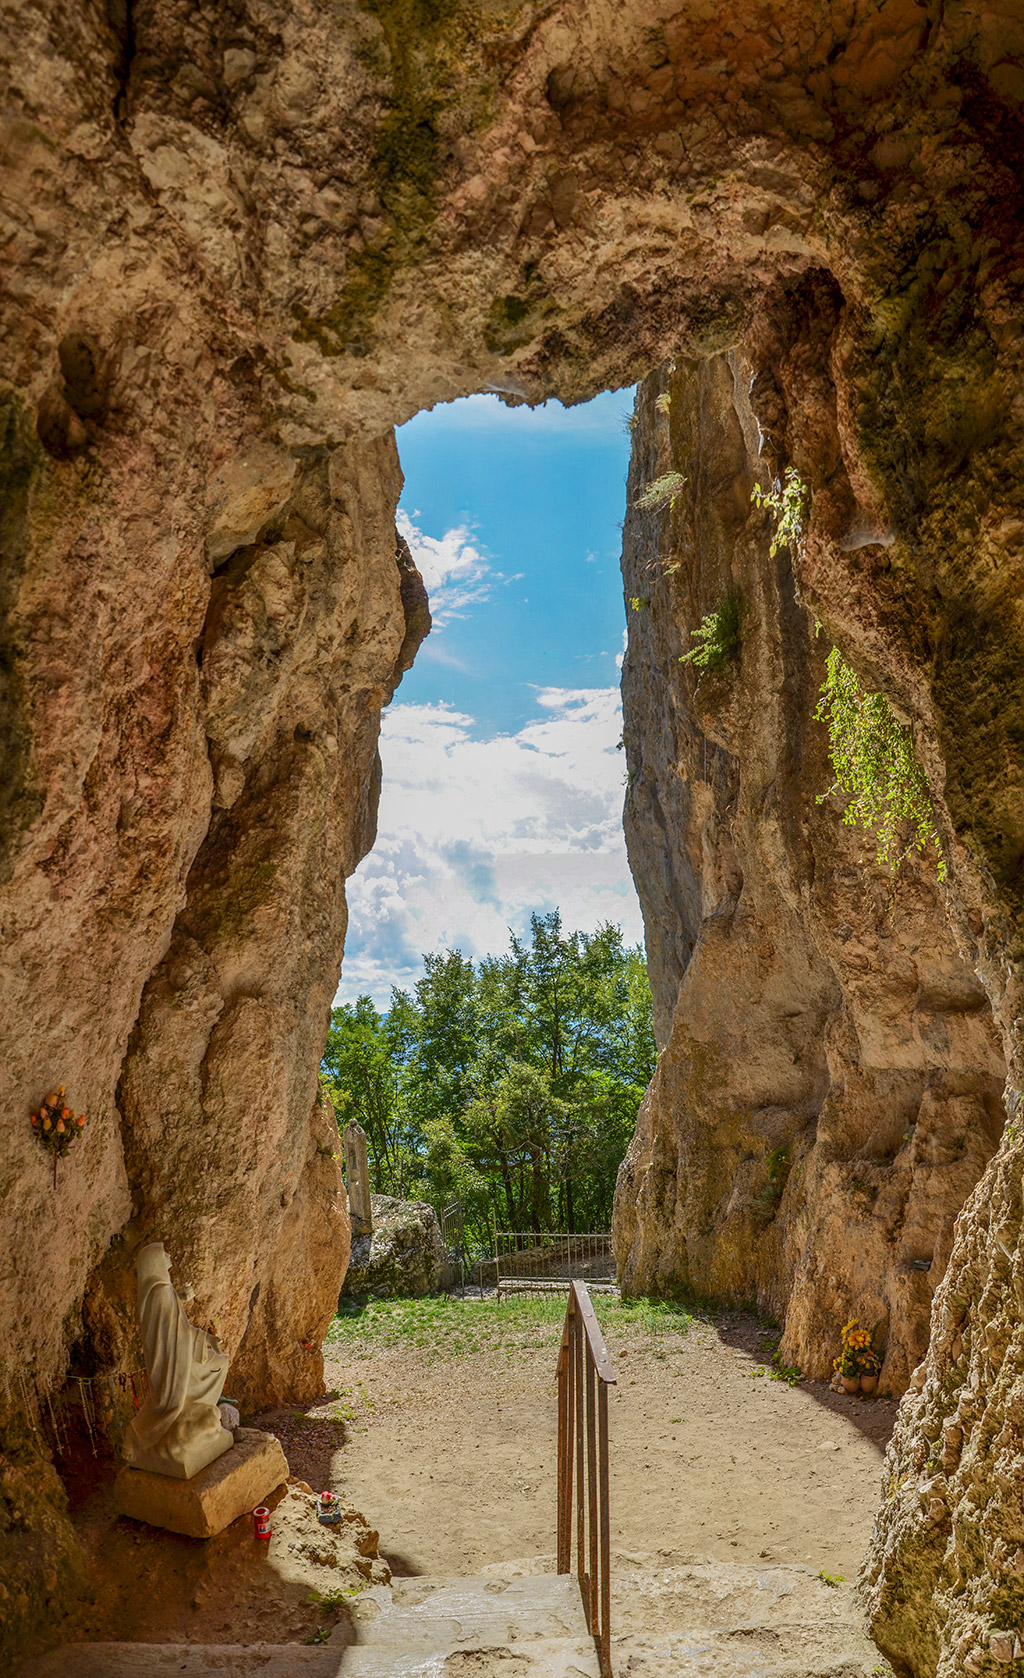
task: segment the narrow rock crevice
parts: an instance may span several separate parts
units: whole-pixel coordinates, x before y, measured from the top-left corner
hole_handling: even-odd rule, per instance
[[[125,127],[129,117],[129,86],[136,47],[134,6],[136,0],[106,0],[108,22],[114,36],[115,48],[113,71],[116,87],[113,102],[114,118],[119,127]]]

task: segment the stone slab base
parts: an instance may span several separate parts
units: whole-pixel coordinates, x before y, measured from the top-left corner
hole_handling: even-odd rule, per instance
[[[17,1668],[18,1678],[338,1678],[345,1673],[342,1653],[335,1647],[311,1648],[293,1643],[280,1645],[257,1644],[244,1647],[225,1645],[157,1645],[107,1642],[101,1643],[64,1645]]]
[[[289,1467],[277,1437],[253,1429],[238,1429],[233,1447],[188,1481],[129,1467],[121,1469],[114,1484],[115,1505],[120,1513],[182,1535],[208,1539],[225,1529],[233,1521],[250,1512],[288,1479]]]

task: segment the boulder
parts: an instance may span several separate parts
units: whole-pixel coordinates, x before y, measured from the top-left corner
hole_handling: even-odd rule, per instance
[[[452,1268],[434,1209],[425,1202],[403,1200],[384,1195],[371,1195],[373,1235],[353,1238],[350,1262],[341,1297],[421,1297],[450,1285]]]

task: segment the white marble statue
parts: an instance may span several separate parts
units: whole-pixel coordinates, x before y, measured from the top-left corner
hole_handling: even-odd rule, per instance
[[[137,1307],[149,1386],[149,1396],[126,1429],[123,1449],[127,1461],[132,1467],[188,1480],[233,1446],[233,1434],[223,1426],[218,1403],[230,1364],[216,1337],[190,1325],[180,1298],[170,1280],[170,1260],[162,1242],[144,1246],[137,1260]]]

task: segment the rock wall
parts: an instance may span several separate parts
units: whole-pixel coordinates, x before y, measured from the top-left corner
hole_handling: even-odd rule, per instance
[[[28,741],[23,789],[10,824],[3,897],[5,1050],[0,1080],[10,1124],[4,1163],[5,1235],[2,1275],[4,1378],[16,1406],[6,1443],[20,1469],[0,1538],[16,1615],[9,1629],[21,1649],[33,1622],[67,1604],[67,1568],[43,1569],[43,1594],[30,1584],[38,1566],[30,1509],[50,1502],[38,1441],[17,1416],[23,1381],[44,1389],[72,1361],[81,1374],[139,1365],[134,1335],[134,1257],[142,1242],[161,1237],[196,1295],[192,1316],[221,1332],[232,1359],[230,1391],[247,1405],[316,1397],[322,1389],[321,1344],[347,1264],[349,1232],[334,1115],[316,1080],[345,933],[344,882],[375,835],[377,718],[400,670],[411,578],[397,566],[393,514],[400,476],[391,439],[303,460],[206,438],[215,469],[212,508],[192,508],[173,484],[164,484],[171,534],[148,531],[139,503],[161,487],[141,482],[132,438],[119,462],[55,465],[22,429],[27,458],[21,583],[8,602],[7,639]],[[60,1081],[89,1123],[57,1172],[29,1129],[29,1108]],[[113,539],[139,523],[138,547]]]
[[[12,1125],[4,1161],[7,1243],[3,1285],[5,1365],[44,1379],[63,1367],[88,1275],[117,1236],[108,1271],[129,1270],[137,1244],[159,1234],[197,1289],[198,1308],[217,1319],[246,1380],[242,1343],[259,1288],[292,1288],[310,1300],[309,1339],[343,1273],[346,1217],[334,1135],[319,1104],[316,1074],[345,931],[343,882],[374,837],[377,715],[392,686],[405,629],[392,519],[399,472],[391,440],[305,463],[261,449],[229,452],[222,433],[212,511],[188,506],[176,485],[144,478],[130,437],[101,468],[90,459],[57,466],[28,438],[21,574],[6,617],[9,660],[27,746],[23,793],[11,819],[4,891],[4,1105]],[[29,1108],[60,1081],[89,1120],[82,1139],[59,1167],[59,1186],[28,1124]],[[297,1195],[323,1227],[298,1241],[283,1237]],[[338,1251],[329,1287],[313,1288],[319,1240]],[[88,1326],[99,1345],[107,1272],[95,1279]],[[144,514],[151,495],[172,528],[158,533]],[[306,1275],[283,1276],[282,1240]],[[317,1381],[315,1354],[304,1381]]]
[[[627,845],[644,912],[661,1056],[616,1188],[614,1228],[620,1278],[634,1293],[686,1291],[738,1301],[754,1299],[783,1322],[782,1356],[818,1377],[830,1375],[842,1323],[859,1316],[884,1354],[881,1389],[901,1393],[927,1346],[932,1294],[947,1268],[954,1220],[994,1151],[1002,1130],[1005,1063],[984,989],[957,949],[932,858],[910,858],[895,875],[875,864],[871,838],[841,823],[842,800],[817,801],[832,783],[825,727],[813,717],[829,643],[798,598],[790,550],[770,551],[774,520],[751,504],[751,487],[767,477],[749,397],[750,371],[735,354],[687,363],[646,381],[638,393],[623,553],[629,643],[623,673]],[[679,660],[697,645],[692,630],[729,596],[739,601],[739,653],[715,674]],[[669,510],[637,507],[642,488],[670,470],[686,478]]]
[[[649,372],[677,350],[699,360],[736,347],[747,361],[771,467],[793,460],[814,491],[796,590],[859,670],[911,717],[939,804],[959,941],[987,991],[1016,1093],[1021,1088],[1020,979],[1024,836],[1020,458],[1024,26],[1010,0],[740,0],[726,11],[706,0],[531,0],[441,5],[432,0],[237,0],[44,0],[0,15],[2,542],[0,580],[3,1191],[0,1339],[13,1370],[41,1377],[124,1350],[124,1294],[133,1245],[151,1230],[180,1245],[204,1309],[219,1317],[251,1390],[312,1380],[305,1293],[337,1239],[336,1169],[317,1148],[316,1061],[344,927],[339,881],[372,833],[375,718],[423,623],[423,602],[395,553],[392,514],[399,479],[389,427],[424,406],[475,389],[575,400]],[[820,1179],[829,1194],[859,1150],[904,1140],[878,1112],[882,1084],[838,1073],[839,1026],[814,1053],[811,1019],[850,1020],[852,1054],[871,1037],[924,1146],[931,1088],[941,1137],[984,1020],[969,988],[917,993],[904,957],[934,912],[927,873],[881,924],[877,879],[861,868],[846,921],[821,902],[784,901],[801,838],[781,820],[756,867],[757,902],[808,943],[790,1071],[774,1050],[727,1097],[739,1108],[774,1107],[805,1138],[824,1080],[843,1083],[842,1151]],[[917,1450],[934,1390],[989,1392],[979,1341],[958,1365],[944,1336],[946,1298],[977,1314],[999,1218],[1011,1229],[1013,1136],[967,1206],[939,1295],[922,1414],[904,1449]],[[785,738],[801,743],[816,654],[792,610],[756,644],[758,661],[791,676]],[[937,1557],[948,1535],[907,1515],[886,1529],[879,1585],[894,1649],[909,1601],[900,1556]],[[676,928],[658,980],[662,1021],[703,910],[690,857],[654,872]],[[55,1191],[26,1115],[60,1081],[91,1120]],[[868,938],[900,956],[893,1006],[915,995],[916,1034],[897,1058]],[[33,1516],[3,1493],[4,1560],[30,1552]],[[913,1150],[895,1173],[912,1206],[941,1179]],[[948,1173],[981,1167],[985,1087],[971,1086],[971,1154]],[[923,1303],[887,1290],[883,1303],[906,1327],[906,1358]],[[942,1661],[956,1638],[922,1596],[919,1617]],[[710,818],[733,770],[726,739],[704,794]],[[714,841],[723,904],[736,892],[729,841]],[[836,946],[862,944],[862,1008]],[[763,943],[784,994],[797,966]],[[773,1130],[761,1121],[734,1146],[757,1153]],[[734,968],[755,960],[754,929],[733,945]],[[1012,1420],[996,1388],[986,1404],[997,1433]]]

